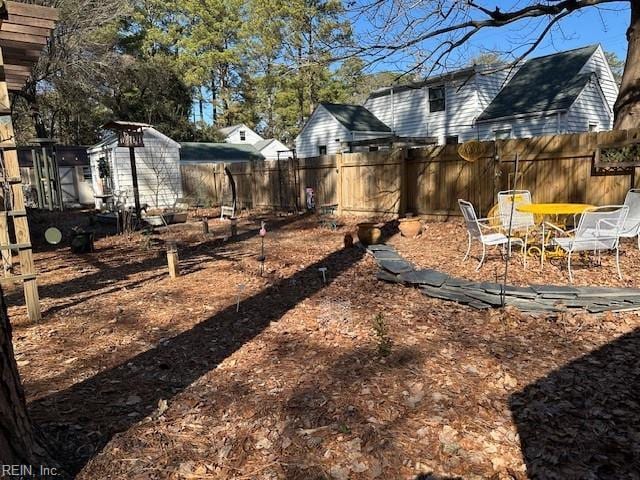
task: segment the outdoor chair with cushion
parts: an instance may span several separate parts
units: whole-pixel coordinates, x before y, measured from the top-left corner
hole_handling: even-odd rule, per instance
[[[526,252],[529,234],[536,226],[534,214],[517,211],[519,206],[533,203],[530,191],[526,190],[506,190],[498,193],[498,205],[500,222],[505,232],[509,232],[516,233],[518,237],[523,236],[524,249]]]
[[[464,218],[468,235],[468,247],[465,255],[463,261],[468,260],[471,250],[472,240],[478,240],[482,245],[482,256],[478,265],[476,271],[480,269],[483,264],[485,259],[487,246],[501,246],[504,248],[506,245],[509,249],[512,243],[518,244],[522,247],[526,266],[526,255],[524,255],[524,241],[519,238],[509,238],[503,233],[496,231],[496,228],[489,225],[489,219],[484,218],[478,219],[473,205],[467,201],[459,199],[458,202]]]
[[[640,250],[640,189],[632,189],[627,192],[624,203],[629,209],[628,214],[619,237],[626,238],[630,238],[637,237],[638,247]]]
[[[601,251],[615,250],[616,266],[619,278],[622,279],[619,262],[619,240],[629,209],[627,205],[614,205],[591,208],[583,212],[581,216],[576,229],[566,232],[571,236],[563,237],[555,237],[552,241],[567,253],[567,264],[570,282],[573,282],[571,263],[572,254],[578,252],[593,252],[600,256]]]

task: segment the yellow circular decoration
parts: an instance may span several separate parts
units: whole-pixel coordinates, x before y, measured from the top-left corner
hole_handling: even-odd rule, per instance
[[[487,156],[487,148],[486,144],[476,140],[471,140],[461,144],[458,148],[458,153],[465,161],[473,162],[484,156]]]

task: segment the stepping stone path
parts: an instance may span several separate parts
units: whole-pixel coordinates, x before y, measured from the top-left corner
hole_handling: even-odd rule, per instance
[[[366,249],[375,259],[380,269],[376,275],[378,280],[415,286],[426,296],[455,302],[479,309],[497,308],[502,306],[503,288],[502,284],[487,282],[476,282],[454,277],[433,269],[418,269],[399,255],[393,247],[386,245],[371,245]],[[572,309],[584,309],[591,313],[618,312],[640,310],[640,289],[595,287],[580,287],[549,285],[532,285],[528,287],[520,287],[507,285],[504,289],[504,301],[507,306],[513,306],[525,312],[560,312]]]

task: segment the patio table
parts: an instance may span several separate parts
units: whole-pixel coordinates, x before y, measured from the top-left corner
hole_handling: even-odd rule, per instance
[[[530,213],[534,214],[534,218],[539,217],[554,216],[554,225],[561,223],[560,227],[564,227],[566,222],[558,222],[559,216],[576,215],[581,214],[586,210],[594,207],[594,205],[578,203],[532,203],[518,206],[515,209],[523,213]],[[542,236],[540,252],[541,256],[541,266],[544,262],[545,254],[545,245],[548,240],[545,235],[545,223],[544,220],[540,222],[542,227]],[[556,246],[555,250],[551,252],[553,256],[559,256],[563,255],[563,250]]]

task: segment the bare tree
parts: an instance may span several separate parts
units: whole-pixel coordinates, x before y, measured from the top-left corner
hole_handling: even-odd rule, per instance
[[[459,60],[454,56],[479,33],[492,28],[510,26],[519,27],[522,39],[498,53],[513,58],[511,64],[516,64],[536,49],[547,36],[559,30],[563,20],[576,12],[591,9],[616,9],[621,11],[630,8],[630,23],[626,33],[628,45],[627,57],[618,98],[615,105],[615,128],[620,129],[637,127],[640,116],[640,0],[568,0],[515,2],[512,9],[502,10],[497,1],[469,0],[426,0],[422,1],[404,0],[365,0],[354,4],[351,13],[358,22],[367,22],[371,26],[358,42],[358,47],[349,51],[347,55],[365,55],[377,61],[403,55],[415,60],[413,68],[417,70],[427,67],[429,71],[445,68],[451,63]]]

